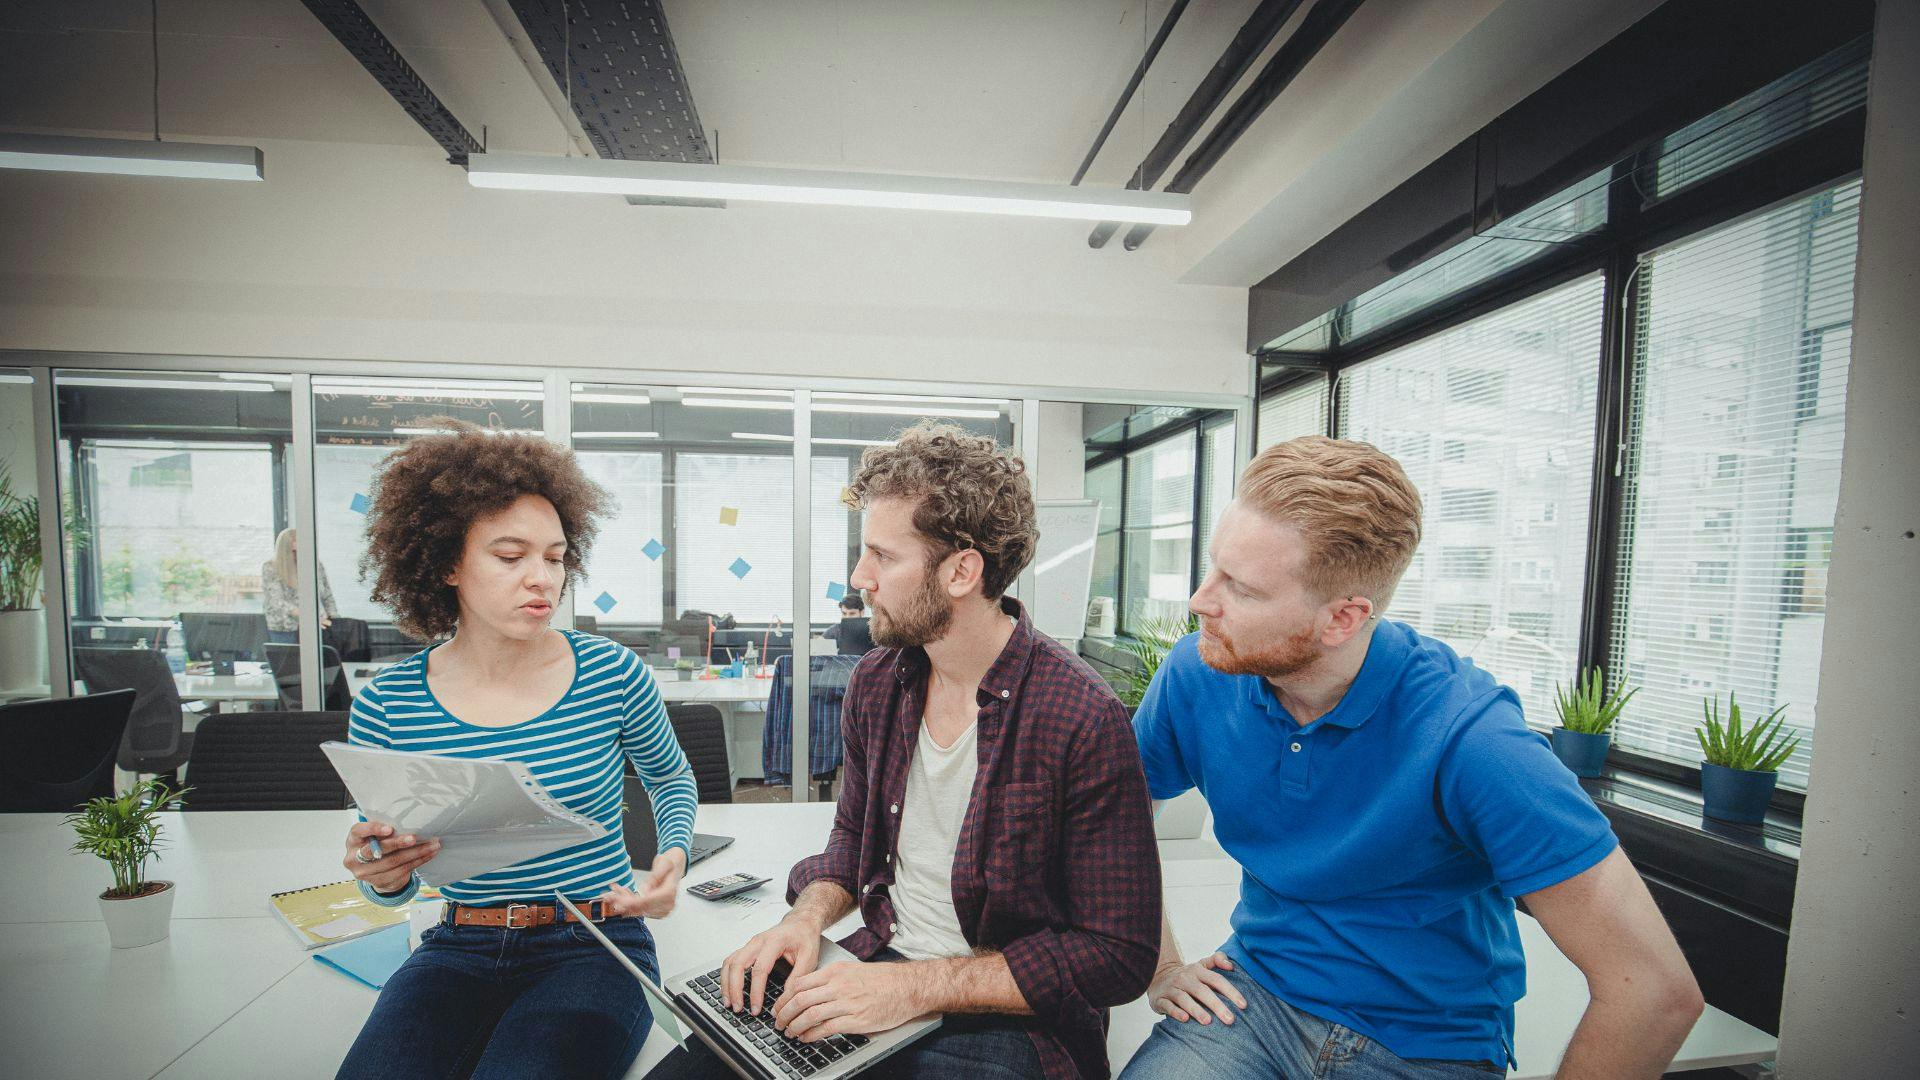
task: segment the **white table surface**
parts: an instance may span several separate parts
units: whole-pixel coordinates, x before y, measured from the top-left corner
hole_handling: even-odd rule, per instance
[[[65,853],[70,840],[57,815],[0,815],[0,1001],[0,1075],[28,1077],[331,1077],[374,1002],[377,994],[313,962],[267,909],[268,892],[341,879],[339,854],[350,811],[168,814],[168,846],[152,875],[180,883],[170,938],[136,950],[111,951],[95,900],[107,873],[95,860]],[[735,844],[695,868],[691,881],[748,870],[774,880],[752,894],[762,902],[746,910],[682,895],[674,915],[653,925],[665,975],[711,960],[784,914],[783,881],[792,862],[823,847],[833,812],[830,804],[702,805],[698,828],[737,837]],[[1528,965],[1528,995],[1517,1005],[1519,1078],[1549,1077],[1588,1000],[1583,978],[1530,918],[1520,918]],[[1229,860],[1199,852],[1192,840],[1163,842],[1167,911],[1184,954],[1192,959],[1224,941],[1238,889],[1238,868]],[[1675,1070],[1763,1061],[1775,1054],[1776,1039],[1709,1006],[1682,1048]],[[1139,1000],[1114,1011],[1108,1047],[1117,1072],[1158,1018]],[[657,1027],[628,1077],[639,1078],[671,1048]],[[851,917],[832,932],[837,937],[856,925]]]

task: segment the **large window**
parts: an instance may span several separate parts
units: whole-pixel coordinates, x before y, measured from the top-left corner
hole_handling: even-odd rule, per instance
[[[1572,678],[1578,654],[1602,321],[1603,280],[1597,273],[1344,370],[1338,378],[1340,437],[1371,443],[1397,458],[1423,496],[1425,529],[1422,545],[1385,614],[1440,638],[1517,690],[1530,720],[1551,723],[1554,683]]]
[[[1123,519],[1125,574],[1121,611],[1121,629],[1136,629],[1151,621],[1179,619],[1184,613],[1193,588],[1192,559],[1195,534],[1196,432],[1190,430],[1126,454],[1126,484]]]
[[[1617,734],[1623,745],[1690,763],[1700,756],[1692,734],[1706,698],[1736,694],[1750,717],[1784,705],[1788,724],[1802,735],[1801,748],[1781,770],[1782,784],[1804,789],[1813,738],[1827,562],[1837,500],[1860,187],[1854,180],[1650,254],[1638,266],[1635,389],[1623,491],[1626,535],[1611,645],[1627,681],[1643,688]]]
[[[1302,436],[1327,434],[1328,381],[1319,375],[1291,384],[1264,396],[1260,401],[1256,452],[1278,443]]]

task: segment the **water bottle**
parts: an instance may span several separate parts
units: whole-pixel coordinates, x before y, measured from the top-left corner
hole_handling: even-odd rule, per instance
[[[187,657],[183,646],[184,632],[179,620],[174,619],[167,634],[166,658],[170,669],[176,675],[184,673],[186,667]]]

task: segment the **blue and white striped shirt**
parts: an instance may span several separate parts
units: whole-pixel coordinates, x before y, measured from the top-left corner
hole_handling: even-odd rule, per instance
[[[557,891],[580,903],[601,895],[612,885],[632,887],[635,880],[622,837],[622,751],[632,761],[653,805],[660,850],[690,846],[697,801],[697,785],[648,669],[630,649],[606,638],[564,630],[574,653],[575,677],[562,699],[539,716],[507,727],[480,727],[458,720],[443,708],[426,684],[427,659],[432,646],[383,670],[354,698],[348,735],[352,744],[449,756],[521,762],[566,808],[602,823],[609,831],[603,838],[443,886],[442,895],[459,904],[494,906],[514,902],[550,902]],[[391,906],[406,902],[417,890],[417,876],[400,895],[382,896],[362,882],[360,890],[375,902]]]

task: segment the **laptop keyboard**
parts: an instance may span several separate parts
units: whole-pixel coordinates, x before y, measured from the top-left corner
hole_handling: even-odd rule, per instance
[[[758,1014],[735,1013],[726,1007],[719,980],[722,971],[716,969],[690,982],[691,987],[746,1041],[760,1048],[762,1059],[780,1069],[785,1076],[792,1078],[810,1076],[833,1065],[868,1044],[869,1037],[861,1035],[833,1035],[812,1044],[786,1037],[771,1023],[774,1008],[784,990],[784,981],[789,968],[783,962],[768,978],[762,1012]],[[750,974],[742,995],[750,992]]]

